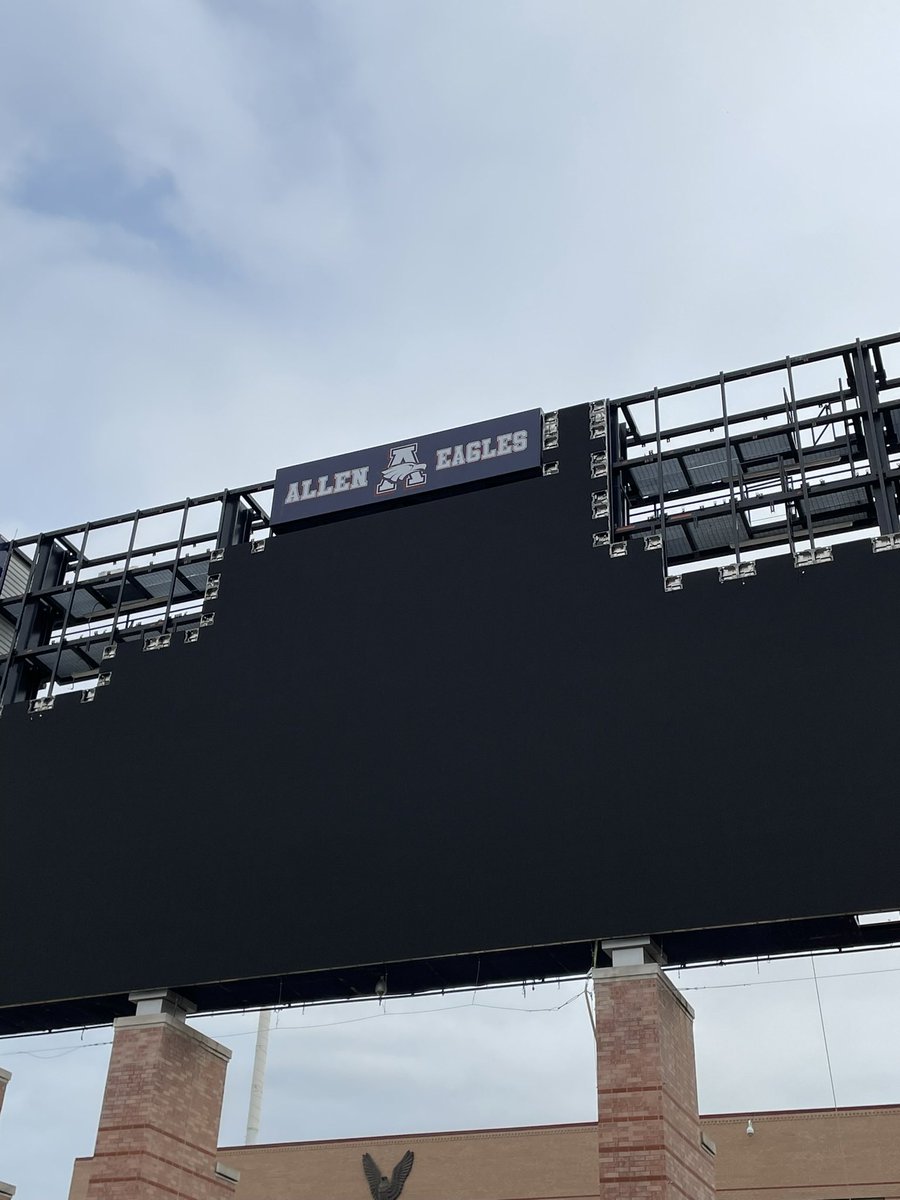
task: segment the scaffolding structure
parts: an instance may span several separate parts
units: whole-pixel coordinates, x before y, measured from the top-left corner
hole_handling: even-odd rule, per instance
[[[108,679],[110,664],[121,642],[139,640],[149,650],[165,647],[177,633],[192,641],[214,615],[204,612],[204,601],[215,598],[218,580],[216,565],[229,545],[265,537],[268,531],[272,481],[68,527],[0,544],[0,706],[25,701],[37,713],[52,708],[57,691],[79,688],[86,703]]]
[[[791,553],[798,568],[831,561],[833,541],[872,534],[874,551],[900,548],[900,350],[900,332],[589,405],[592,544],[619,558],[634,544],[661,551],[663,585],[669,592],[682,589],[684,571],[717,565],[722,581],[755,575],[757,558],[768,553]],[[190,641],[215,615],[203,606],[217,594],[217,565],[228,546],[268,537],[273,483],[269,481],[0,543],[0,706],[26,701],[36,713],[52,708],[56,693],[77,688],[88,703],[107,679],[119,643],[139,639],[148,650],[165,647],[177,633]],[[554,445],[556,413],[544,421],[545,449]],[[897,371],[885,360],[897,353]]]
[[[661,552],[663,578],[668,591],[681,588],[680,568],[718,563],[722,581],[755,575],[755,559],[765,552],[790,552],[799,568],[830,561],[833,541],[872,532],[876,552],[900,546],[900,368],[892,374],[885,360],[900,340],[896,333],[592,404],[591,436],[598,449],[591,455],[592,515],[599,523],[592,542],[620,557],[634,541]]]

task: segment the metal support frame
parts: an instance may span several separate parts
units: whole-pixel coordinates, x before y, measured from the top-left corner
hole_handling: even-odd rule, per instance
[[[862,408],[864,437],[870,469],[874,469],[877,485],[874,490],[879,527],[883,535],[899,532],[896,485],[888,482],[890,463],[886,446],[884,424],[879,409],[878,390],[870,358],[864,353],[861,341],[857,341],[855,358],[857,392]]]
[[[105,662],[115,656],[119,642],[142,638],[145,631],[152,630],[152,649],[168,644],[172,628],[182,624],[195,635],[212,621],[202,615],[210,560],[226,546],[247,542],[268,530],[269,515],[264,500],[274,484],[267,482],[63,528],[4,544],[10,556],[14,551],[29,563],[27,580],[21,593],[0,596],[0,617],[12,632],[10,652],[0,660],[0,707],[14,701],[34,702],[36,711],[47,711],[57,689],[104,682],[109,674]],[[173,540],[141,541],[141,523],[152,517],[180,515],[177,537]],[[122,527],[122,548],[92,556],[87,539],[99,531],[114,531]],[[211,529],[187,535],[191,510],[218,504],[219,511]]]
[[[175,549],[175,557],[171,575],[172,575],[162,622],[162,630],[164,634],[168,631],[175,591],[178,581],[185,582],[179,574],[179,566],[183,549],[190,506],[190,498],[185,499],[177,545]]]
[[[755,574],[754,550],[782,545],[800,567],[831,560],[822,538],[836,533],[875,534],[875,549],[900,547],[900,381],[885,369],[884,349],[900,343],[900,332],[592,404],[590,408],[592,543],[621,558],[636,538],[660,554],[664,587],[680,591],[682,577],[669,571],[687,563],[721,562],[720,579],[745,579]],[[152,626],[154,648],[162,646],[178,624],[199,635],[204,601],[212,598],[218,573],[208,573],[227,547],[256,539],[268,532],[269,517],[263,493],[271,493],[273,481],[261,483],[59,529],[4,545],[31,563],[23,594],[0,596],[0,620],[12,631],[10,652],[0,662],[0,705],[37,698],[41,691],[102,680],[101,662],[114,656],[119,642],[140,637]],[[780,374],[787,378],[779,401],[742,409],[733,404],[727,385]],[[843,370],[834,390],[804,396],[794,380],[798,368],[831,361]],[[177,539],[138,544],[142,520],[178,513],[181,519]],[[130,525],[127,545],[112,553],[87,555],[88,534]],[[218,504],[216,527],[200,534],[187,534],[190,510]],[[641,430],[641,406],[652,407],[653,431]],[[759,513],[784,506],[785,520],[759,519]],[[716,392],[718,401],[704,413],[699,402],[706,391]],[[663,405],[678,404],[675,424],[663,420]],[[549,413],[545,433],[551,443],[558,434]],[[685,402],[691,406],[691,421],[683,421]],[[797,515],[805,527],[798,546]]]
[[[58,648],[54,659],[48,684],[48,694],[52,702],[53,691],[59,674],[59,670],[66,641],[66,634],[71,618],[71,613],[81,571],[84,563],[91,526],[89,521],[84,528],[80,547],[74,569],[72,583],[67,593],[64,608],[62,622],[58,632]]]
[[[719,384],[724,438],[725,458],[728,472],[729,500],[734,536],[733,548],[737,567],[740,575],[741,553],[741,534],[739,526],[737,503],[737,498],[735,494],[735,476],[734,457],[732,452],[724,375],[720,373]],[[661,491],[660,506],[664,508]]]
[[[900,533],[900,376],[891,377],[885,366],[885,350],[900,343],[900,332],[880,337],[625,396],[609,402],[621,443],[619,454],[609,453],[609,544],[624,553],[629,541],[661,539],[667,590],[675,590],[668,571],[689,563],[722,563],[720,579],[745,578],[756,572],[751,561],[758,548],[783,546],[801,567],[831,560],[831,549],[822,542],[838,533],[879,535],[879,545],[893,545]],[[803,390],[798,371],[831,362],[838,368],[835,390]],[[731,385],[758,379],[754,405],[735,404]],[[771,377],[773,400],[758,403]]]
[[[122,571],[113,614],[109,640],[104,650],[104,657],[112,657],[114,652],[116,631],[119,627],[125,590],[129,577],[129,573],[142,511],[138,509],[133,516],[131,533]],[[109,649],[113,653],[106,653]]]
[[[789,392],[783,390],[785,406],[791,417],[796,441],[796,450],[801,488],[801,495],[804,501],[804,510],[808,536],[813,554],[815,550],[815,536],[810,512],[809,499],[809,486],[807,473],[805,467],[804,452],[798,416],[796,394],[790,357],[786,357],[785,362]]]

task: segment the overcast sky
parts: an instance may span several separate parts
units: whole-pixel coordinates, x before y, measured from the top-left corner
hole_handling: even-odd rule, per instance
[[[0,33],[0,380],[3,402],[0,532],[22,534],[270,478],[278,466],[534,406],[551,409],[887,332],[897,327],[898,100],[896,69],[900,7],[888,0],[738,4],[556,0],[330,0],[32,0],[3,5]],[[594,1079],[589,1026],[577,983],[517,996],[540,1012],[507,1011],[518,993],[492,993],[451,1012],[393,999],[370,1020],[313,1030],[320,1021],[348,1022],[363,1011],[354,1007],[283,1014],[273,1042],[262,1137],[275,1139],[592,1118]],[[706,1111],[831,1103],[809,961],[769,968],[725,968],[681,980],[698,1011],[701,1094]],[[0,1063],[16,1072],[0,1125],[0,1176],[18,1184],[22,1198],[65,1196],[72,1156],[92,1150],[108,1048],[71,1035],[0,1045]],[[881,952],[821,965],[863,972],[821,984],[839,1103],[896,1102],[899,957]],[[221,1016],[208,1027],[236,1050],[222,1140],[242,1140],[253,1018]]]

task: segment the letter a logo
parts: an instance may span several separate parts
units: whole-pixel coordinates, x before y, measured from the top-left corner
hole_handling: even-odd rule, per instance
[[[427,478],[426,469],[417,459],[417,443],[414,443],[391,449],[388,466],[382,470],[381,478],[375,489],[377,496],[394,492],[401,483],[406,489],[424,485]]]

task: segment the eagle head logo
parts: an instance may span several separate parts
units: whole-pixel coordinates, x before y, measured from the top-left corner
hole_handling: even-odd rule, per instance
[[[384,495],[395,491],[402,484],[406,489],[425,485],[427,478],[426,467],[418,461],[417,442],[402,446],[391,448],[388,465],[382,469],[381,476],[375,490],[377,495]]]

